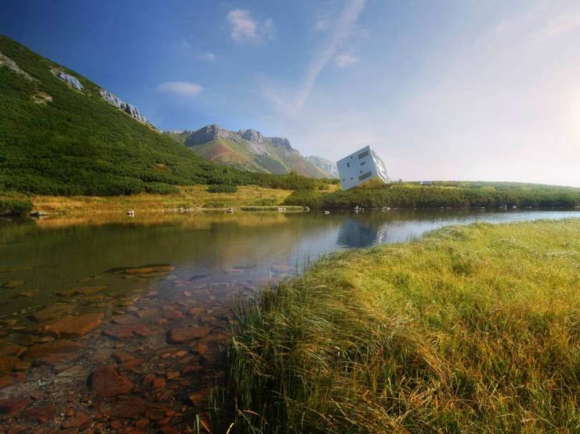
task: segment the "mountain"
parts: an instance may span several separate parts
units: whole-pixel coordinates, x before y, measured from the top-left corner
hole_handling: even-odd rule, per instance
[[[338,171],[336,163],[326,159],[320,157],[314,156],[309,156],[305,158],[312,164],[316,167],[328,174],[335,179],[339,177]]]
[[[237,170],[233,168],[212,164],[166,135],[156,130],[135,107],[80,74],[39,55],[8,37],[0,35],[0,191],[18,191],[39,194],[68,195],[78,194],[103,195],[175,191],[175,185],[218,183],[270,185],[281,185],[280,179]],[[310,182],[305,179],[292,182]]]
[[[331,177],[330,173],[310,162],[292,147],[288,139],[277,137],[265,137],[258,131],[252,129],[242,130],[236,132],[225,129],[217,125],[209,125],[195,131],[167,132],[167,134],[194,151],[198,155],[210,161],[231,166],[250,171],[275,174],[284,174],[292,172],[305,176],[321,178]]]

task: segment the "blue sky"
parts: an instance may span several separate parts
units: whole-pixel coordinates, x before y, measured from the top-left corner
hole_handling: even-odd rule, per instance
[[[580,186],[580,3],[576,0],[295,0],[228,1],[210,0],[131,0],[98,2],[63,0],[4,0],[0,9],[0,30],[36,51],[79,72],[137,106],[160,129],[195,129],[212,122],[230,129],[256,128],[268,135],[285,136],[305,155],[315,154],[334,160],[359,147],[372,144],[383,158],[393,178],[414,179],[510,180]]]

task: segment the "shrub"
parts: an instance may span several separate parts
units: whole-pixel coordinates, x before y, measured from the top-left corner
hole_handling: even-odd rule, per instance
[[[33,204],[29,201],[22,200],[0,199],[0,216],[17,216],[21,217],[24,216],[29,215],[32,209]]]

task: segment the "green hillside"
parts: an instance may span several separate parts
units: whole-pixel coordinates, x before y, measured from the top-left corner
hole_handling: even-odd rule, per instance
[[[313,181],[294,176],[283,178],[240,171],[230,167],[211,164],[171,138],[157,131],[150,125],[139,122],[123,111],[105,101],[100,94],[101,88],[86,78],[35,53],[7,37],[0,35],[0,191],[14,191],[41,194],[64,195],[113,195],[146,192],[172,192],[176,185],[205,184],[253,184],[276,187],[287,187],[291,184],[310,185]],[[83,90],[77,90],[55,75],[59,70],[77,78],[83,86]]]

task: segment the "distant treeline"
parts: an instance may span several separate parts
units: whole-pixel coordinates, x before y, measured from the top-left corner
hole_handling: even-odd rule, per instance
[[[416,183],[397,183],[386,185],[373,183],[346,191],[339,191],[325,194],[317,191],[296,191],[285,201],[287,205],[304,205],[316,209],[351,209],[357,206],[375,209],[386,207],[397,208],[434,208],[447,207],[456,208],[475,207],[498,208],[502,207],[565,208],[573,208],[580,205],[580,188],[574,188],[531,184],[468,182],[436,182],[427,186]]]

